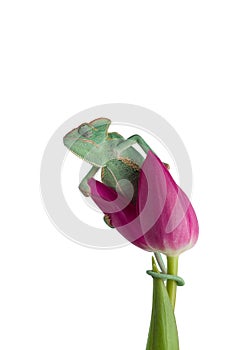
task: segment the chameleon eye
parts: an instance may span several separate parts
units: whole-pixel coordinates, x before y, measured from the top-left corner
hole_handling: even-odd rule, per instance
[[[82,137],[86,138],[90,138],[92,135],[92,127],[87,124],[83,124],[78,127],[78,132]]]

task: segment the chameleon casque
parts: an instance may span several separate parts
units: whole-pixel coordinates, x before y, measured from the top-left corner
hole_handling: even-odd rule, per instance
[[[144,161],[144,157],[132,146],[137,143],[143,150],[146,154],[151,149],[141,136],[134,135],[126,139],[117,132],[107,132],[112,120],[105,118],[98,118],[88,123],[84,123],[67,133],[63,139],[65,146],[76,155],[93,166],[81,182],[79,186],[80,191],[86,196],[90,196],[90,190],[87,181],[95,175],[101,167],[101,179],[103,183],[128,197],[131,195],[130,200],[135,204],[137,193],[138,179],[141,166]],[[105,214],[104,220],[108,226],[112,227],[109,216]],[[120,180],[126,180],[130,181],[133,187],[129,194],[129,182],[124,182]],[[166,163],[165,166],[169,167]]]

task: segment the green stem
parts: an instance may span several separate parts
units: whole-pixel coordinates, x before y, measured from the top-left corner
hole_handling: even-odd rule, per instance
[[[178,336],[175,317],[169,296],[163,280],[159,277],[160,273],[156,265],[154,258],[152,258],[152,272],[156,274],[153,277],[153,293],[152,308],[150,326],[149,330],[147,343],[146,350],[179,350],[179,345]]]
[[[167,289],[168,293],[173,309],[175,308],[176,297],[177,285],[176,281],[172,280],[167,280]],[[172,257],[168,256],[167,259],[167,273],[173,275],[177,275],[178,273],[178,256]]]

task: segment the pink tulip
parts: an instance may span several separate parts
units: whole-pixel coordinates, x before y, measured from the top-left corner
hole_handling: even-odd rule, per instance
[[[90,179],[88,183],[91,189],[91,196],[99,208],[106,214],[108,214],[112,225],[129,241],[144,250],[153,252],[158,251],[169,256],[178,256],[180,253],[193,247],[197,240],[199,231],[197,218],[194,210],[187,196],[176,183],[165,166],[153,152],[149,151],[140,171],[138,183],[138,190],[137,199],[135,204],[119,193],[102,183],[94,179]]]

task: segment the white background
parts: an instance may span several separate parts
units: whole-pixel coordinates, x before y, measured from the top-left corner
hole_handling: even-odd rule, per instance
[[[233,323],[229,320],[233,312],[233,204],[233,129],[234,57],[233,44],[234,22],[234,6],[232,1],[84,1],[22,1],[2,1],[0,9],[1,61],[0,93],[1,137],[1,196],[0,295],[1,349],[49,349],[64,350],[83,349],[128,349],[141,350],[145,348],[150,317],[152,280],[144,273],[150,266],[150,254],[130,245],[121,249],[105,251],[84,248],[70,241],[58,232],[46,215],[41,201],[39,185],[40,162],[45,147],[52,133],[69,117],[84,109],[103,103],[120,102],[136,104],[152,109],[173,125],[185,143],[192,162],[194,179],[192,202],[197,212],[200,224],[200,238],[195,248],[180,257],[180,273],[186,281],[186,286],[178,290],[176,313],[182,350],[213,349],[233,349]]]

